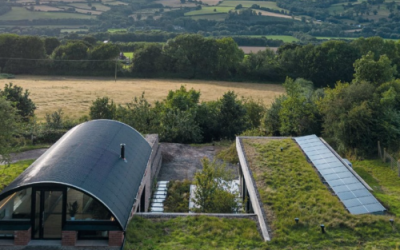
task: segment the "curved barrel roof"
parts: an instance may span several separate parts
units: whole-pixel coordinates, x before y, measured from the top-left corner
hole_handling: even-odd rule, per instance
[[[0,193],[0,197],[24,186],[30,186],[41,183],[54,183],[66,185],[85,192],[96,198],[108,208],[122,227],[125,228],[149,159],[152,151],[151,147],[141,134],[131,127],[123,123],[110,120],[93,120],[76,126],[69,131],[18,177]],[[125,160],[120,158],[120,143],[125,143]]]

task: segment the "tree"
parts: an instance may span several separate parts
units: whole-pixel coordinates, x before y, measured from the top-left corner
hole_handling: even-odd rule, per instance
[[[10,157],[9,153],[14,139],[14,136],[17,130],[17,122],[18,118],[17,111],[12,105],[10,101],[8,101],[3,97],[0,96],[0,151],[1,161],[5,162],[8,165],[10,162]]]
[[[287,78],[284,84],[287,95],[286,99],[282,101],[279,113],[280,125],[280,134],[298,136],[307,134],[318,133],[319,129],[317,118],[318,111],[315,104],[311,100],[313,90],[312,83],[301,79],[294,81],[291,78]]]
[[[374,136],[374,131],[376,127],[376,116],[374,110],[378,110],[373,101],[375,88],[371,83],[365,82],[360,83],[356,82],[351,84],[339,82],[334,89],[326,89],[324,98],[317,102],[319,110],[323,118],[323,136],[327,138],[340,153],[347,153],[352,151],[357,148],[359,154],[365,154],[374,151],[372,147],[376,150],[377,139]]]
[[[90,114],[89,114],[91,119],[114,119],[116,115],[116,106],[113,101],[114,100],[107,98],[109,97],[105,97],[101,98],[97,98],[94,102],[93,100],[91,107],[90,108]]]
[[[227,77],[231,76],[235,72],[239,65],[242,61],[244,57],[244,52],[239,48],[237,44],[233,39],[229,37],[230,38],[224,37],[226,38],[217,39],[216,41],[218,48],[218,61],[216,70],[215,75],[219,77]]]
[[[224,94],[222,98],[220,99],[218,104],[219,106],[218,123],[220,127],[220,134],[221,138],[234,139],[236,135],[238,135],[248,128],[248,122],[246,119],[246,109],[241,101],[237,99],[237,95],[232,91],[228,91],[228,92]]]
[[[237,194],[230,192],[231,188],[231,184],[229,182],[233,179],[231,172],[227,171],[225,164],[220,164],[215,161],[211,162],[208,158],[202,158],[202,164],[203,168],[202,171],[196,173],[194,177],[194,183],[196,186],[195,197],[193,201],[200,207],[194,209],[195,212],[210,213],[232,213],[236,211],[238,207],[236,200]]]
[[[140,49],[135,52],[132,60],[133,64],[132,71],[134,72],[141,73],[145,75],[150,75],[159,72],[161,69],[161,64],[162,58],[161,60],[162,52],[161,47],[155,44],[149,44],[151,45],[146,45],[144,48]]]
[[[196,113],[192,110],[184,111],[177,109],[170,109],[168,108],[160,114],[160,137],[162,141],[170,142],[183,143],[198,143],[202,141],[202,136],[200,128],[198,124],[195,120]]]
[[[189,35],[180,35],[175,38],[168,41],[164,48],[165,61],[164,64],[169,71],[182,73],[183,71],[190,78],[212,76],[215,74],[218,62],[218,46],[215,39],[209,39],[199,35],[187,34]]]
[[[116,45],[112,44],[101,44],[101,45],[94,47],[90,53],[90,56],[91,60],[98,60],[90,63],[93,70],[114,71],[115,67],[115,61],[118,56],[120,51],[118,47]]]
[[[264,115],[262,123],[262,127],[264,128],[267,135],[278,136],[280,135],[280,119],[279,115],[282,107],[282,102],[287,98],[286,94],[281,96],[277,97],[271,105],[269,109],[267,109]]]
[[[36,107],[34,103],[29,97],[30,94],[28,90],[25,90],[25,92],[23,92],[23,88],[18,86],[11,83],[10,84],[6,84],[4,89],[2,92],[0,89],[0,96],[4,97],[4,98],[12,103],[17,109],[18,114],[22,117],[24,121],[30,120],[29,119],[29,118],[34,116],[34,112],[36,108]]]
[[[92,36],[85,36],[82,40],[92,45],[95,45],[97,41],[95,40],[97,39]]]
[[[354,64],[355,74],[354,73],[355,81],[359,82],[363,81],[367,81],[377,85],[379,85],[385,82],[392,80],[397,71],[396,70],[396,66],[391,66],[391,62],[387,56],[385,55],[380,56],[379,60],[377,61],[374,60],[374,53],[370,52],[364,56],[360,59],[356,60]]]
[[[61,44],[59,40],[57,38],[53,37],[49,37],[44,39],[44,44],[46,52],[47,55],[51,55],[55,48],[57,48]]]
[[[145,134],[152,133],[157,133],[159,128],[159,119],[158,115],[154,109],[145,98],[145,94],[144,91],[139,98],[137,97],[134,98],[133,102],[126,104],[126,108],[120,105],[117,110],[117,116],[119,120],[131,126],[137,130],[141,133]]]
[[[59,109],[59,110],[52,113],[53,114],[47,114],[46,112],[46,126],[51,129],[59,129],[63,128],[63,113],[62,109]]]
[[[184,85],[181,85],[180,89],[174,91],[170,90],[165,101],[165,107],[173,109],[178,109],[182,111],[184,111],[197,108],[197,104],[199,103],[200,93],[200,91],[195,91],[193,88],[188,91]]]

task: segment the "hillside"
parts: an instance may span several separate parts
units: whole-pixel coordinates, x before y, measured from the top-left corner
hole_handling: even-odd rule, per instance
[[[183,32],[200,33],[207,36],[258,35],[288,35],[296,37],[304,41],[315,41],[314,37],[324,37],[324,39],[349,37],[372,36],[376,35],[386,38],[396,39],[400,38],[400,30],[399,26],[400,16],[400,5],[399,1],[381,0],[355,1],[339,0],[301,1],[279,0],[272,1],[198,0],[154,0],[150,1],[136,0],[106,0],[102,1],[82,0],[57,1],[35,0],[8,0],[6,4],[0,8],[0,31],[24,34],[37,34],[56,35],[73,32],[81,33],[96,32],[118,32],[152,30],[159,30],[179,33]]]

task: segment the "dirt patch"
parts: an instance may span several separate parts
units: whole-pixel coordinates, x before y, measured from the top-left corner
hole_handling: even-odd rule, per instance
[[[163,143],[160,145],[163,160],[161,169],[157,179],[159,181],[182,180],[187,179],[192,180],[196,172],[202,169],[201,160],[205,157],[211,160],[213,160],[217,152],[216,146],[196,146],[196,147],[184,144],[172,143]],[[238,169],[236,165],[228,164],[228,169],[231,169],[236,177],[239,175],[237,173]]]

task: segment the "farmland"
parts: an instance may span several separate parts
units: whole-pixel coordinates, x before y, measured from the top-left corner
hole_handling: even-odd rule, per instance
[[[0,15],[0,20],[24,20],[45,19],[73,19],[71,18],[80,19],[91,19],[95,18],[94,16],[82,14],[72,13],[49,12],[45,12],[41,11],[41,12],[30,11],[25,8],[21,7],[13,7],[11,11],[3,15]]]
[[[136,96],[140,96],[144,90],[147,99],[153,103],[158,100],[164,99],[167,95],[169,90],[178,89],[181,85],[201,91],[201,101],[207,101],[219,99],[226,92],[230,90],[234,91],[240,96],[251,97],[262,100],[266,104],[270,104],[276,96],[281,94],[285,91],[282,86],[277,84],[261,84],[230,82],[179,80],[126,79],[120,79],[115,82],[112,77],[108,78],[87,78],[65,77],[42,77],[26,76],[10,80],[2,79],[0,82],[1,89],[6,83],[12,82],[17,85],[29,90],[32,98],[38,109],[35,112],[39,119],[43,119],[46,113],[52,113],[62,107],[65,115],[75,118],[88,114],[89,108],[92,102],[97,97],[107,96],[113,99],[117,103],[121,104],[129,102]]]

